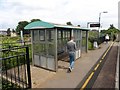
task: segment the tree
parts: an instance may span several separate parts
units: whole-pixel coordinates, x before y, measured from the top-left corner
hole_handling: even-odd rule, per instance
[[[10,36],[11,34],[10,28],[8,28],[7,31],[7,36]]]
[[[12,29],[12,32],[15,33],[15,31],[16,30]]]
[[[107,31],[108,34],[115,34],[119,32],[119,30],[115,28],[113,24],[110,24],[110,26]]]
[[[42,21],[39,19],[32,19],[31,22],[38,21]]]
[[[110,28],[109,26],[108,30],[111,29],[116,29],[113,24],[110,24]]]
[[[16,31],[19,35],[20,33],[20,31],[23,30],[23,34],[30,34],[30,31],[28,30],[24,30],[24,27],[30,23],[36,21],[42,21],[39,19],[32,19],[30,22],[26,21],[22,21],[18,22],[18,24],[16,28]]]
[[[68,25],[72,25],[72,23],[70,22],[65,23]]]
[[[109,28],[107,29],[109,30],[102,30],[101,34],[102,33],[104,35],[109,34],[111,40],[112,38],[113,40],[114,36],[116,36],[120,31],[119,30],[115,28],[113,24],[111,24]]]
[[[23,34],[29,34],[31,32],[29,30],[25,31],[24,28],[25,26],[29,24],[29,22],[25,21],[21,21],[19,22],[18,23],[18,27],[17,25],[16,31],[19,35],[20,33],[20,31],[23,30]]]
[[[120,32],[119,30],[115,28],[113,24],[110,24],[110,28],[109,26],[108,30],[102,30],[101,33],[105,34],[109,34],[109,35],[118,33],[119,32]]]

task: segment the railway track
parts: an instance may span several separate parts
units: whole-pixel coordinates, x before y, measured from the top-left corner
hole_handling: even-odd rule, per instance
[[[117,63],[118,51],[118,44],[120,43],[116,42],[114,43],[112,43],[105,52],[95,65],[94,65],[86,79],[84,79],[83,83],[80,88],[81,88],[81,90],[88,88],[93,89],[117,89],[115,88],[116,80],[116,67]]]
[[[109,53],[106,57],[105,63],[104,64],[100,72],[99,73],[99,74],[92,87],[93,88],[115,88],[115,78],[116,72],[117,58],[117,52],[118,48],[117,43],[114,43],[114,44],[111,49]]]

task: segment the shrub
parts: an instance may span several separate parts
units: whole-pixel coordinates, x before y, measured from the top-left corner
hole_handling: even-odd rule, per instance
[[[93,49],[93,42],[92,44],[89,40],[88,43],[88,49],[91,50]]]

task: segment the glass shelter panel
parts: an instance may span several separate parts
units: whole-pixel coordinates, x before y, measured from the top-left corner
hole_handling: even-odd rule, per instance
[[[46,31],[46,38],[48,42],[53,42],[55,34],[54,36],[54,30],[50,29],[52,30],[48,29]]]
[[[57,40],[57,50],[58,54],[57,52],[58,56],[59,61],[60,60],[67,56],[67,47],[66,47],[68,40],[71,36],[70,33],[71,35],[71,30],[67,29],[59,29],[57,32],[57,37],[58,35]]]
[[[45,30],[39,30],[39,37],[40,41],[45,41]]]
[[[38,41],[39,39],[39,30],[34,30],[33,33],[33,41]]]
[[[86,47],[86,31],[82,31],[82,52],[85,52],[86,48],[85,45]]]
[[[56,41],[55,36],[55,34],[56,30],[52,29],[42,29],[38,30],[33,30],[32,33],[33,40],[32,38],[33,42],[32,40],[33,44],[32,42],[33,46],[33,53],[34,65],[48,69],[55,71],[56,69],[56,63],[55,59],[56,61],[55,56],[56,58],[55,54],[56,56],[55,51],[55,39]]]
[[[33,43],[33,52],[36,54],[45,55],[46,53],[45,43],[40,44],[42,43]]]
[[[47,45],[48,49],[48,55],[50,56],[54,56],[55,54],[54,48],[55,48],[54,44],[49,44]]]
[[[77,60],[80,56],[81,52],[81,30],[73,30],[73,35],[75,39],[77,51],[76,49],[76,58]]]

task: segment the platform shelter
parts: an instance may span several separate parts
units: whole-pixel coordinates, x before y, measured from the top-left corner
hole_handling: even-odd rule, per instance
[[[74,37],[76,44],[77,48],[76,53],[76,59],[80,58],[81,54],[82,44],[82,31],[85,31],[86,33],[86,43],[85,48],[86,46],[86,53],[88,49],[88,33],[89,29],[84,29],[80,27],[77,26],[67,25],[56,24],[42,21],[36,21],[29,24],[23,29],[28,30],[32,31],[31,32],[32,50],[32,61],[33,65],[47,69],[54,71],[57,71],[58,69],[58,60],[59,60],[63,57],[67,55],[67,50],[66,45],[68,41],[69,38]]]

